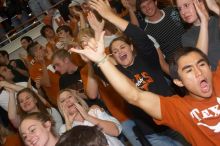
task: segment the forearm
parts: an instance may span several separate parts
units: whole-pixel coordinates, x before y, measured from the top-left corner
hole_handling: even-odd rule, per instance
[[[17,92],[18,92],[23,89],[26,88],[26,87],[14,84],[8,84],[4,87],[7,87]]]
[[[80,15],[80,29],[82,29],[86,28],[86,23],[84,15],[81,13],[80,13],[79,17]]]
[[[113,122],[99,119],[92,116],[89,116],[86,120],[94,124],[95,125],[99,126],[103,131],[104,133],[112,136],[118,136],[120,134],[118,129],[115,123]]]
[[[131,10],[130,8],[129,13],[131,24],[138,26],[139,26],[139,23],[137,18],[133,10]]]
[[[206,24],[201,24],[200,29],[199,36],[196,44],[196,48],[200,49],[201,51],[207,55],[208,53],[208,40],[209,42],[208,38],[209,40],[208,35],[208,23]]]
[[[111,22],[113,24],[117,27],[122,31],[123,31],[127,28],[128,24],[128,21],[125,20],[116,15],[112,12],[113,13],[111,13],[108,15],[104,15],[104,18]]]
[[[89,67],[88,72],[88,78],[87,82],[86,91],[87,94],[90,99],[95,99],[98,95],[98,84],[95,78],[94,71],[91,63],[89,63],[88,66]]]
[[[14,68],[14,69],[24,76],[28,77],[29,75],[28,71],[23,69],[18,68]]]
[[[47,68],[45,64],[43,66],[43,72],[41,80],[41,85],[45,87],[50,87],[51,85],[49,76]]]
[[[15,128],[18,128],[20,121],[19,115],[18,115],[17,111],[16,107],[17,108],[16,104],[15,97],[14,93],[9,93],[9,97],[8,108],[8,117],[11,122]]]

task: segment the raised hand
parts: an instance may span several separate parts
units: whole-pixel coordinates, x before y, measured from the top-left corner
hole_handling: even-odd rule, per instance
[[[196,9],[198,15],[202,24],[204,24],[208,25],[209,17],[209,15],[207,11],[203,2],[199,2],[198,0],[193,0],[193,3]]]
[[[108,0],[90,0],[89,3],[89,4],[91,8],[96,10],[103,18],[106,18],[106,16],[111,15],[113,13],[114,13],[111,8],[109,2],[108,4]]]
[[[75,48],[71,48],[70,51],[73,52],[81,54],[85,56],[92,61],[97,63],[98,62],[103,59],[106,55],[105,53],[104,42],[104,32],[105,34],[104,30],[101,34],[100,39],[97,41],[93,38],[88,41],[87,46],[85,46],[83,50],[80,50]]]
[[[88,120],[89,116],[89,114],[87,112],[80,104],[76,103],[75,102],[75,106],[81,115],[85,120]]]
[[[62,115],[63,115],[65,122],[67,131],[68,130],[72,128],[72,126],[73,122],[77,114],[78,113],[72,114],[74,115],[69,115],[68,112],[67,106],[66,108],[63,104],[59,103],[58,102],[58,106]]]
[[[101,22],[97,20],[96,15],[95,17],[94,13],[90,12],[89,13],[87,17],[89,23],[91,27],[94,31],[96,33],[101,33],[103,30],[104,26],[104,22],[103,18]]]
[[[127,10],[131,9],[131,7],[128,1],[129,0],[121,0],[122,5],[127,9],[129,9]]]

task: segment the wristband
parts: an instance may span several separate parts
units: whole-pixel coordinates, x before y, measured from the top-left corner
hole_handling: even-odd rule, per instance
[[[101,60],[96,63],[97,66],[100,67],[100,64],[104,63],[109,57],[109,55],[105,55]]]

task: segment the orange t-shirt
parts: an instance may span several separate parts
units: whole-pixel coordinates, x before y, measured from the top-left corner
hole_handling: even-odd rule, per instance
[[[54,72],[49,69],[47,69],[48,71],[48,73],[51,85],[50,87],[41,87],[45,90],[46,94],[51,102],[52,102],[53,105],[57,106],[57,97],[59,90],[59,81],[60,75]],[[43,72],[42,73],[43,69],[42,70],[43,66],[39,63],[35,62],[30,68],[29,71],[31,79],[34,80],[40,76],[42,76]],[[46,63],[47,67],[48,66],[51,64],[50,61],[47,60]]]
[[[194,146],[220,146],[220,83],[220,68],[215,72],[213,72],[213,94],[211,98],[201,100],[197,100],[189,95],[182,98],[177,96],[169,97],[161,97],[160,100],[162,116],[162,120],[155,120],[157,124],[161,124],[166,125],[179,132]]]
[[[24,146],[19,136],[20,135],[13,134],[15,135],[11,135],[6,137],[6,141],[4,145],[2,146]]]
[[[84,65],[87,64],[83,61],[79,54],[73,52],[72,54],[71,52],[71,58],[72,60],[71,61],[76,65],[80,67],[86,66]]]
[[[105,86],[104,85],[101,80],[97,77],[98,87],[98,88],[100,95],[101,98],[107,107],[111,114],[121,122],[123,122],[131,118],[132,117],[130,112],[129,111],[128,107],[127,109],[127,104],[125,100],[114,90],[112,86],[109,85]],[[83,82],[84,88],[86,88],[88,77],[88,66],[86,65],[85,67],[81,69],[81,78]]]

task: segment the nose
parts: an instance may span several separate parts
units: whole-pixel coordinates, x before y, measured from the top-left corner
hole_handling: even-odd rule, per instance
[[[26,142],[31,143],[32,143],[33,139],[33,135],[32,137],[31,134],[27,134],[26,137]]]
[[[194,68],[195,74],[196,78],[197,77],[201,76],[202,72],[200,68],[196,67]]]

